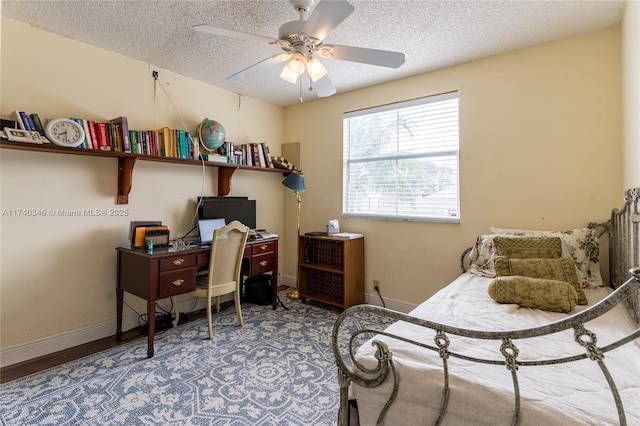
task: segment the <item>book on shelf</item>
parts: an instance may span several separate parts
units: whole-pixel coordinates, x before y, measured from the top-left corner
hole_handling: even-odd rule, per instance
[[[258,150],[259,164],[260,167],[267,167],[266,159],[265,158],[264,147],[262,143],[258,143],[257,146]]]
[[[37,113],[33,113],[30,115],[33,121],[37,131],[42,135],[44,136],[45,135],[44,128],[42,121]]]
[[[95,123],[96,131],[96,136],[98,140],[98,145],[100,150],[107,151],[112,151],[111,143],[107,123],[101,122]]]
[[[129,130],[129,136],[131,147],[131,152],[134,153],[139,153],[138,150],[138,140],[137,138],[138,132],[134,130]]]
[[[361,238],[365,235],[358,233],[341,232],[339,233],[333,234],[332,233],[331,238],[338,239],[354,239]]]
[[[266,163],[268,168],[274,168],[273,162],[272,162],[270,154],[270,151],[266,143],[263,143],[264,154]]]
[[[86,133],[84,139],[80,145],[77,147],[82,148],[87,148],[92,149],[92,147],[88,145],[88,141]],[[84,123],[82,119],[72,117],[71,120],[75,122],[81,127],[84,129]]]
[[[13,113],[14,117],[19,129],[26,130],[28,130],[25,125],[23,121],[20,111],[14,111]]]
[[[161,139],[162,145],[162,151],[164,152],[164,156],[169,157],[174,157],[175,151],[172,150],[172,145],[170,131],[169,127],[163,127],[158,130],[159,139]]]
[[[130,142],[129,133],[128,119],[124,116],[120,116],[108,121],[116,126],[116,128],[118,143],[120,150],[129,153],[131,152],[131,146]]]
[[[26,115],[26,119],[28,124],[29,130],[33,131],[37,131],[37,129],[35,125],[35,123],[32,116],[28,114],[24,114]]]
[[[88,149],[98,149],[97,142],[98,141],[94,141],[94,137],[91,132],[89,126],[89,120],[83,120],[83,128],[85,132],[85,138],[86,144]]]
[[[96,125],[95,121],[91,120],[86,120],[86,123],[89,130],[89,134],[92,141],[93,149],[98,150],[100,149],[98,135],[97,137]]]
[[[211,162],[224,163],[228,163],[228,160],[226,156],[219,154],[208,154],[207,159],[206,161]]]
[[[20,117],[22,122],[24,126],[24,129],[27,130],[33,131],[34,130],[31,126],[28,120],[26,113],[23,111],[19,111]]]

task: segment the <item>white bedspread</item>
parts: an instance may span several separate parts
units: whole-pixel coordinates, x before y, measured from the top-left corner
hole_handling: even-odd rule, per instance
[[[595,425],[618,424],[617,412],[610,390],[596,362],[587,359],[566,364],[546,366],[521,366],[518,371],[521,396],[521,425]],[[488,296],[487,287],[491,280],[466,273],[412,311],[410,315],[450,325],[486,331],[511,330],[538,326],[564,318],[569,315],[496,303]],[[511,374],[505,366],[486,365],[450,358],[450,393],[447,411],[442,425],[510,425],[514,410],[514,394]],[[436,354],[386,337],[377,337],[389,345],[400,376],[400,391],[385,419],[386,425],[432,425],[438,415],[443,387],[442,363]],[[640,425],[640,342],[636,340],[605,355],[605,361],[617,385],[624,403],[628,425]],[[581,354],[585,351],[574,340],[572,330],[550,336],[513,341],[520,351],[518,361]],[[351,395],[357,399],[361,425],[374,425],[379,412],[391,392],[392,381],[388,378],[379,388],[365,389],[352,383]],[[636,328],[624,308],[619,306],[605,315],[586,324],[586,328],[596,333],[600,347]],[[501,359],[498,343],[449,336],[451,340],[450,350],[495,359]],[[386,330],[432,344],[434,332],[399,321]],[[358,360],[368,367],[375,365],[372,346],[366,343],[358,351]],[[585,290],[590,306],[610,293],[608,288]],[[574,312],[586,308],[579,305]]]

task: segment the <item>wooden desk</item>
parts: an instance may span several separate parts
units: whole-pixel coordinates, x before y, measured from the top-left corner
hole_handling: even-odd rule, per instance
[[[210,248],[199,247],[176,250],[169,247],[154,248],[153,253],[141,248],[117,247],[117,321],[116,340],[122,340],[123,297],[125,291],[147,300],[148,338],[148,358],[154,357],[153,343],[155,328],[156,302],[161,299],[193,291],[196,287],[196,277],[199,270],[207,269],[210,257]],[[277,306],[278,246],[278,237],[268,239],[248,240],[244,253],[242,273],[246,278],[270,272],[272,273],[272,304],[274,311]]]

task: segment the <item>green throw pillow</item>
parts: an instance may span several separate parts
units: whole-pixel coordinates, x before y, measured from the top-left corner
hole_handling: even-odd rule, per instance
[[[504,256],[496,256],[494,261],[497,277],[508,276],[519,276],[567,282],[573,287],[577,295],[577,304],[587,306],[588,302],[579,282],[577,276],[574,263],[571,259],[562,257],[551,259],[529,258],[531,259],[510,259]]]
[[[498,277],[491,281],[488,288],[488,292],[491,298],[499,303],[506,303],[517,304],[522,307],[535,308],[556,312],[569,312],[576,306],[577,295],[573,287],[566,282],[561,281],[533,278],[521,276],[512,276],[508,277]]]
[[[511,259],[517,258],[521,259],[530,258],[558,258],[562,256],[562,243],[560,237],[532,237],[528,238],[522,237],[495,237],[493,240],[498,255],[507,257]]]

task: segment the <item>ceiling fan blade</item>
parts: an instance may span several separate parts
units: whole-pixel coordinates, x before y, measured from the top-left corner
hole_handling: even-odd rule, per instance
[[[319,97],[328,97],[336,93],[336,89],[327,74],[325,76],[318,80],[313,84],[314,89]]]
[[[243,81],[249,77],[254,75],[264,69],[287,60],[291,55],[287,53],[280,53],[273,56],[255,64],[239,72],[228,77],[227,80],[235,82],[239,82]]]
[[[321,41],[335,28],[349,16],[355,10],[346,0],[324,0],[319,3],[303,27],[302,32]]]
[[[235,38],[262,43],[269,44],[276,43],[279,41],[273,38],[259,35],[216,27],[205,25],[197,25],[192,28],[196,31],[211,34]]]
[[[393,68],[399,68],[405,61],[405,54],[398,52],[388,51],[340,45],[334,45],[330,55],[330,56],[336,59],[375,65]]]

